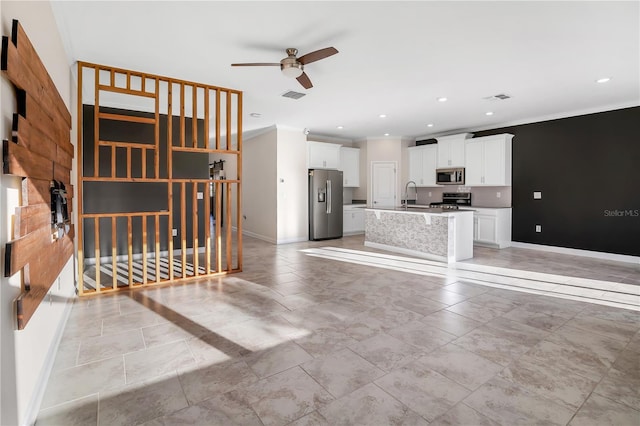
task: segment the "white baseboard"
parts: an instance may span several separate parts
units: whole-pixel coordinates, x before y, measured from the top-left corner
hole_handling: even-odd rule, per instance
[[[277,244],[277,240],[270,237],[265,236],[261,234],[259,234],[243,229],[241,234],[254,238],[274,244]]]
[[[512,241],[511,245],[512,247],[537,250],[549,252],[594,258],[606,260],[610,260],[635,264],[640,264],[640,257],[634,256],[586,250],[561,247],[519,242]]]

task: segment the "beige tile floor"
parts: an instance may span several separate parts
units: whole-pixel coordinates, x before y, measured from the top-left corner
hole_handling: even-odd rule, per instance
[[[228,277],[95,298],[85,298],[75,301],[48,383],[37,424],[78,425],[285,425],[383,425],[387,424],[478,425],[556,424],[636,426],[640,424],[640,311],[584,302],[579,295],[571,298],[521,292],[522,279],[530,286],[558,283],[535,274],[544,272],[577,288],[582,281],[640,285],[639,266],[519,249],[476,249],[475,259],[455,267],[412,271],[399,264],[391,268],[384,255],[368,263],[352,257],[356,253],[383,254],[363,247],[362,235],[335,240],[277,246],[245,238],[245,271]],[[328,257],[300,250],[349,250]],[[482,276],[465,276],[475,267],[483,267]]]

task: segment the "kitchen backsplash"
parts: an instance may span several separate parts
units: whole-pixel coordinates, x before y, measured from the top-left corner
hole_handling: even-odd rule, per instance
[[[425,188],[418,188],[418,204],[422,204],[426,205],[432,202],[438,202],[442,201],[442,196],[443,192],[472,192],[472,205],[476,207],[512,207],[512,187],[477,187],[451,186],[445,188],[441,187]],[[409,200],[414,198],[412,187],[409,191]],[[500,192],[500,197],[496,196]]]

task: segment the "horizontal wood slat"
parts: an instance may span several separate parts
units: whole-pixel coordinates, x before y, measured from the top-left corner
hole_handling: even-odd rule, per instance
[[[40,128],[33,128],[27,119],[18,114],[14,114],[12,128],[12,137],[13,141],[25,147],[33,152],[48,158],[55,159],[57,156],[57,151],[62,150],[50,136],[41,132]]]
[[[113,92],[117,93],[150,98],[155,98],[155,94],[151,93],[134,90],[123,88],[112,86],[103,85],[99,85],[99,90],[104,91]]]
[[[13,238],[20,238],[40,228],[44,228],[51,225],[51,208],[50,204],[41,203],[32,205],[17,207],[16,209],[14,223],[14,234]]]
[[[55,162],[68,169],[71,169],[73,164],[73,155],[71,155],[66,151],[59,146],[56,146],[56,151]]]
[[[28,205],[44,203],[50,204],[51,200],[50,193],[50,180],[45,180],[30,178],[22,179],[22,196],[23,204]]]
[[[29,291],[22,293],[16,302],[18,329],[24,329],[29,320],[39,305],[43,300],[52,284],[62,271],[68,260],[73,254],[73,243],[72,236],[67,236],[54,242],[41,251],[37,257],[25,268],[25,286]]]
[[[44,97],[49,98],[59,116],[69,129],[71,128],[71,115],[51,78],[26,34],[23,28],[17,20],[13,20],[12,39],[16,40],[16,45],[19,55],[23,58],[23,62],[31,68],[37,80],[42,86],[42,90],[33,94],[39,93]]]
[[[37,103],[28,92],[25,96],[25,104],[24,108],[25,112],[25,117],[29,122],[32,128],[38,129],[42,134],[46,135],[54,140],[56,144],[71,155],[74,155],[74,148],[70,141],[70,129],[65,127],[59,123],[57,123],[49,116],[45,112]]]
[[[156,122],[155,118],[142,117],[119,114],[105,113],[101,112],[97,115],[102,119],[105,119],[117,121],[121,121],[141,123],[150,124],[155,124]]]
[[[3,143],[3,158],[4,164],[3,173],[23,177],[30,177],[38,179],[51,179],[53,176],[53,161],[49,158],[47,158],[30,151],[26,148],[16,143],[4,140]]]
[[[118,147],[127,148],[147,149],[154,150],[156,145],[145,143],[128,142],[118,141],[113,141],[99,140],[98,142],[99,146],[114,146]]]
[[[50,228],[41,228],[22,237],[6,243],[5,262],[5,276],[8,277],[13,275],[25,266],[33,256],[37,256],[38,252],[48,247],[51,242],[51,232]]]
[[[64,183],[66,189],[66,186],[70,184],[70,174],[71,170],[59,164],[54,163],[53,170],[53,176],[54,180],[60,181]]]

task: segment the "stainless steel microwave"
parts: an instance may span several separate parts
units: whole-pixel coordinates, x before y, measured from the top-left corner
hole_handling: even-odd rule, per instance
[[[465,168],[443,168],[436,170],[436,183],[440,185],[464,185],[465,181]]]

